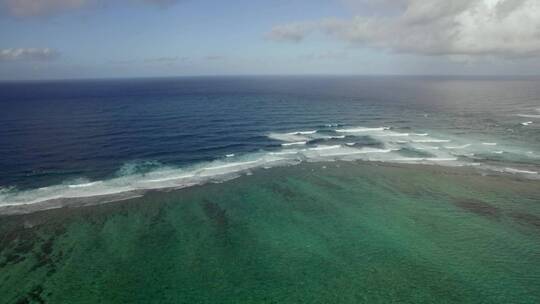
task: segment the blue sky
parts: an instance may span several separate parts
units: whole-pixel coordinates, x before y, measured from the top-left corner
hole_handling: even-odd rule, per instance
[[[163,0],[0,0],[0,80],[21,79],[131,77],[206,75],[283,74],[537,74],[540,67],[540,6],[536,0],[456,0],[452,6],[442,0],[434,0],[428,5],[418,0],[255,0],[251,1]]]

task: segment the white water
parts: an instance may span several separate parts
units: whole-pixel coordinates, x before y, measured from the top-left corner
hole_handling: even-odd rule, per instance
[[[304,161],[312,162],[323,161],[352,161],[356,160],[418,164],[435,164],[447,166],[474,166],[496,171],[528,177],[537,176],[538,172],[528,167],[524,168],[498,167],[491,165],[483,165],[475,155],[490,152],[520,154],[520,149],[506,149],[503,145],[493,152],[486,148],[498,144],[493,142],[481,142],[463,139],[444,139],[432,137],[425,133],[411,133],[399,132],[386,127],[369,128],[360,127],[347,129],[339,129],[334,131],[352,135],[352,141],[342,144],[309,146],[311,140],[324,138],[341,139],[345,136],[331,136],[318,134],[317,131],[299,131],[284,133],[272,133],[267,136],[280,141],[283,148],[276,151],[264,151],[242,155],[228,154],[222,159],[182,168],[162,166],[149,172],[139,173],[133,168],[121,169],[120,176],[105,180],[90,181],[83,179],[76,183],[69,183],[21,191],[14,189],[0,189],[0,213],[7,207],[19,207],[16,212],[24,212],[24,206],[39,204],[39,210],[60,206],[56,204],[46,204],[51,201],[95,197],[103,197],[102,201],[110,201],[107,196],[125,193],[135,193],[131,197],[142,191],[157,189],[174,189],[212,182],[222,182],[246,174],[257,168],[267,168],[297,164]],[[354,135],[363,137],[368,136],[381,143],[384,148],[377,148],[362,146],[362,142],[354,142]],[[410,151],[428,151],[431,156],[408,156],[402,154],[404,146]],[[525,157],[534,157],[533,153],[522,152]],[[451,140],[454,145],[447,145]],[[401,140],[395,142],[396,137]]]
[[[532,114],[517,114],[517,116],[525,118],[539,118],[540,120],[540,115]]]

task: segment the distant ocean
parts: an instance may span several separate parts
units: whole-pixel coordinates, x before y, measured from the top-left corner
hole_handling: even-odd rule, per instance
[[[250,77],[243,77],[0,82],[0,303],[32,302],[71,303],[310,303],[539,303],[540,295],[540,78],[438,77],[329,77]]]

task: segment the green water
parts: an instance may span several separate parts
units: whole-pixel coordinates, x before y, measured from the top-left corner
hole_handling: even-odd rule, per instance
[[[470,170],[434,167],[381,165],[373,163],[319,163],[267,170],[224,183],[201,186],[168,193],[157,192],[138,199],[98,206],[48,211],[27,215],[0,218],[0,303],[540,303],[540,182],[500,176],[482,176]]]

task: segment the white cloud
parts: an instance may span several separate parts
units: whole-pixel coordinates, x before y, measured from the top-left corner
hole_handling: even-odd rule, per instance
[[[13,48],[9,49],[0,49],[0,62],[5,61],[49,61],[54,59],[58,57],[59,53],[53,49],[47,48]]]
[[[267,38],[277,41],[298,42],[302,41],[310,32],[316,28],[316,24],[306,22],[304,23],[292,23],[284,25],[280,25],[275,27],[267,34]]]
[[[286,24],[275,27],[269,34],[278,40],[301,41],[315,30],[351,44],[374,48],[385,49],[397,52],[430,55],[469,56],[487,55],[512,57],[517,56],[540,56],[540,1],[534,0],[397,0],[391,8],[389,1],[384,1],[384,10],[376,15],[368,17],[360,16],[349,19],[330,18],[313,22]],[[397,9],[398,14],[388,13]]]

